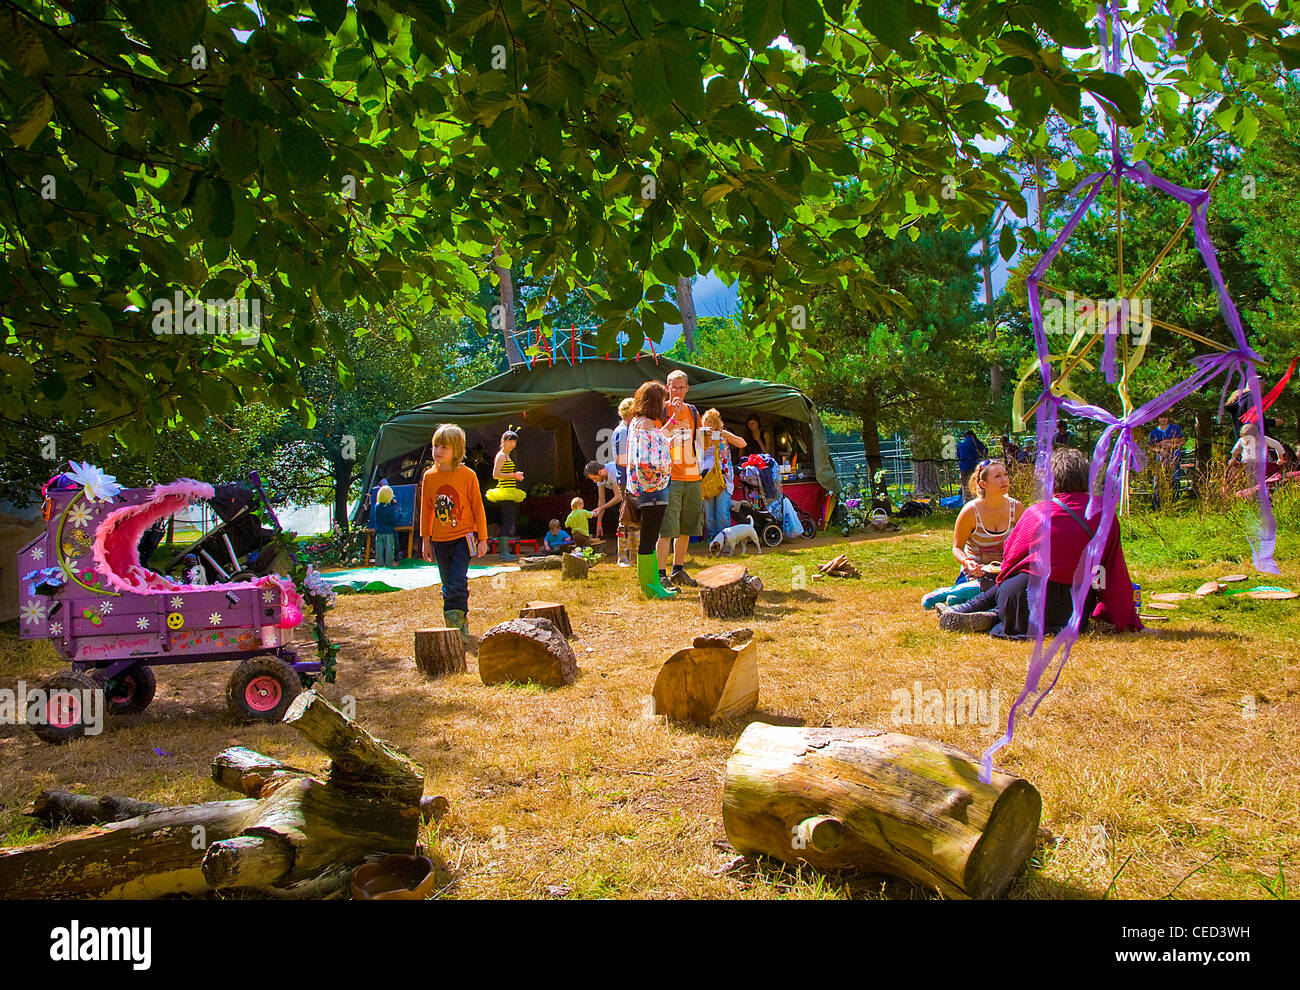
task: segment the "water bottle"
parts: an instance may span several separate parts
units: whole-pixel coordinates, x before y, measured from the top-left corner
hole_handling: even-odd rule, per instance
[[[1134,605],[1136,611],[1140,611],[1142,606],[1141,597],[1141,586],[1137,583],[1132,584]]]

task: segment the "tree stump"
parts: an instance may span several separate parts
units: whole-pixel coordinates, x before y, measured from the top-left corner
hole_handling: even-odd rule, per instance
[[[741,853],[769,855],[789,863],[805,862],[819,869],[857,869],[902,877],[939,890],[948,897],[985,898],[1001,896],[1022,869],[1034,846],[1041,812],[1041,796],[1029,782],[995,769],[990,785],[982,784],[974,757],[931,740],[875,729],[780,727],[752,722],[739,739],[728,762],[723,797],[724,826],[730,843]]]
[[[520,611],[520,618],[545,618],[552,622],[567,639],[572,638],[573,630],[564,604],[541,601],[529,601]]]
[[[707,568],[696,575],[704,618],[728,620],[753,617],[758,593],[762,588],[761,579],[748,574],[744,564],[737,563],[724,563]]]
[[[275,897],[320,897],[345,885],[352,870],[374,852],[412,854],[419,835],[423,772],[408,756],[361,729],[312,690],[300,694],[284,719],[332,760],[328,782],[322,782],[298,769],[238,746],[218,755],[212,765],[213,779],[249,798],[163,808],[129,819],[40,843],[0,851],[0,890],[6,898],[152,898],[175,894],[198,895],[217,888],[250,887]]]
[[[541,555],[520,558],[519,563],[520,570],[540,570],[561,569],[563,563],[560,555]]]
[[[416,630],[414,637],[415,664],[426,677],[433,678],[455,673],[463,673],[467,671],[465,643],[460,630],[442,627]]]
[[[562,579],[569,580],[583,580],[587,579],[590,567],[590,563],[586,558],[565,553],[562,557]]]
[[[544,685],[558,687],[573,683],[578,671],[575,654],[560,630],[546,618],[521,619],[500,623],[485,632],[479,642],[478,665],[481,679],[484,684],[533,681]]]
[[[757,649],[750,630],[737,630],[729,634],[697,636],[693,647],[678,651],[661,668],[652,690],[656,714],[664,714],[671,720],[711,724],[748,713],[756,707],[758,696]]]

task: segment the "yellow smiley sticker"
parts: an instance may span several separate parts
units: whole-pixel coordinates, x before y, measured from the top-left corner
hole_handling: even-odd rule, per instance
[[[184,625],[184,617],[182,613],[176,612],[172,612],[167,617],[167,623],[168,627],[174,630],[181,629]]]

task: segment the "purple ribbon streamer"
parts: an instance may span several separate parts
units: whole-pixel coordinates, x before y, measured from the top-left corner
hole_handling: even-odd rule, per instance
[[[1141,470],[1146,461],[1133,436],[1134,428],[1149,422],[1226,371],[1228,383],[1235,377],[1247,384],[1263,437],[1263,411],[1259,380],[1252,361],[1260,360],[1247,342],[1238,313],[1227,290],[1207,228],[1209,189],[1186,188],[1155,175],[1145,161],[1133,167],[1123,163],[1113,136],[1113,168],[1084,178],[1074,189],[1073,196],[1091,182],[1091,188],[1027,278],[1029,308],[1044,387],[1037,416],[1036,500],[1050,499],[1055,488],[1051,464],[1052,442],[1060,409],[1107,424],[1093,452],[1087,514],[1094,517],[1097,507],[1097,482],[1105,459],[1100,523],[1074,573],[1071,592],[1072,612],[1070,624],[1054,637],[1050,650],[1045,649],[1045,613],[1047,584],[1050,573],[1050,510],[1040,514],[1030,568],[1029,633],[1036,641],[1021,692],[1009,711],[1006,733],[982,753],[980,778],[987,784],[991,779],[993,755],[1012,741],[1018,707],[1033,696],[1029,717],[1056,684],[1078,637],[1087,590],[1116,520],[1123,466]],[[1195,242],[1215,286],[1221,312],[1237,344],[1236,350],[1194,357],[1190,362],[1196,369],[1193,374],[1120,419],[1098,406],[1070,401],[1051,392],[1052,376],[1037,284],[1093,204],[1107,176],[1117,183],[1130,178],[1189,205]],[[1265,480],[1267,473],[1266,456],[1255,460],[1261,514],[1256,532],[1246,534],[1255,568],[1262,573],[1280,573],[1273,557],[1276,539],[1276,524]],[[1107,382],[1113,382],[1113,340],[1107,339]],[[1039,691],[1040,680],[1055,659],[1054,672],[1046,688]],[[1114,20],[1111,25],[1115,64],[1119,61]],[[1114,2],[1111,16],[1119,18]],[[1106,58],[1104,28],[1102,51]]]

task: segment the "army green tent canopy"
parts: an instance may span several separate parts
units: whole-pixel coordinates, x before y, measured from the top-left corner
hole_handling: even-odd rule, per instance
[[[813,404],[793,386],[727,375],[644,353],[634,360],[589,360],[521,365],[478,385],[397,414],[382,425],[370,451],[363,476],[367,493],[382,476],[394,483],[416,479],[422,464],[428,462],[431,437],[438,424],[455,423],[468,432],[467,450],[478,454],[477,460],[495,455],[498,435],[508,426],[523,427],[515,459],[530,482],[566,483],[564,476],[555,477],[556,466],[574,457],[596,459],[602,440],[618,422],[615,405],[649,379],[664,381],[670,372],[680,368],[689,378],[687,401],[701,410],[718,407],[728,428],[742,435],[746,415],[757,412],[765,427],[772,427],[780,448],[782,436],[803,467],[811,464],[816,481],[831,493],[839,489],[822,425]],[[566,449],[570,426],[576,450]],[[470,455],[471,467],[483,467]]]

